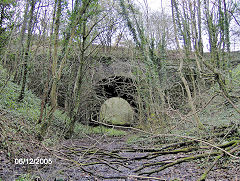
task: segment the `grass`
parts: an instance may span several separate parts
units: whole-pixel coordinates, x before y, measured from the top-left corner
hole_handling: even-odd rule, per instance
[[[106,134],[108,136],[115,136],[113,137],[123,136],[127,134],[125,131],[121,130],[114,129],[112,128],[108,128],[101,126],[91,127],[77,123],[75,127],[75,134],[76,132],[75,136],[82,136],[86,134]]]
[[[17,100],[20,92],[20,86],[10,81],[9,81],[0,94],[0,108],[8,111],[17,116],[23,117],[31,122],[37,121],[38,118],[40,114],[40,107],[41,101],[37,96],[33,94],[31,90],[26,90],[25,92],[25,96],[22,102],[18,102]],[[6,77],[6,72],[0,64],[0,86],[4,85],[4,77]],[[57,110],[54,116],[59,120],[65,120],[66,116],[62,117],[62,115],[61,111]],[[2,88],[3,87],[0,87],[1,90]]]
[[[24,98],[22,102],[17,102],[21,87],[10,80],[6,83],[7,71],[0,65],[0,103],[0,110],[7,113],[5,116],[7,120],[12,120],[7,122],[13,126],[6,126],[3,131],[6,137],[13,135],[17,136],[19,131],[25,135],[36,135],[37,132],[40,125],[36,125],[40,114],[40,110],[41,100],[30,90],[25,89],[25,94]],[[57,110],[54,115],[53,123],[52,127],[56,128],[60,125],[64,125],[66,120],[66,114],[63,114],[61,110]],[[51,134],[56,137],[57,134]],[[24,144],[20,143],[16,144],[23,144],[22,145],[24,148]],[[18,149],[20,150],[21,145],[20,145]],[[56,133],[56,129],[54,130]],[[10,143],[13,144],[15,143]]]
[[[239,121],[239,113],[227,102],[225,98],[221,96],[217,96],[204,110],[199,113],[200,118],[203,124],[211,126],[220,126],[227,125],[231,123],[238,123]],[[240,107],[240,103],[239,101],[234,104],[238,107]],[[214,91],[210,92],[209,91],[209,95],[213,95],[214,93]],[[211,97],[207,98],[210,99],[210,98]]]
[[[133,144],[146,141],[146,137],[143,137],[139,135],[132,135],[128,137],[127,142],[129,144]]]
[[[5,109],[14,113],[20,116],[24,116],[26,119],[37,120],[39,113],[40,103],[40,99],[35,96],[31,91],[26,91],[25,93],[25,97],[23,101],[21,103],[17,102],[18,96],[20,91],[20,87],[17,85],[11,82],[8,82],[7,86],[5,87],[0,95],[0,107],[3,109]]]

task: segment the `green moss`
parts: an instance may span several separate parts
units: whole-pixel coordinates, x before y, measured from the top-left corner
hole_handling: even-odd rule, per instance
[[[231,87],[234,91],[234,89],[237,90],[240,88],[240,65],[238,65],[238,66],[231,70],[229,70],[230,75],[231,73],[231,78],[230,76],[226,77],[225,82],[227,86],[226,86],[227,88]]]
[[[22,175],[15,180],[17,181],[28,181],[32,180],[32,178],[30,174],[24,174]]]

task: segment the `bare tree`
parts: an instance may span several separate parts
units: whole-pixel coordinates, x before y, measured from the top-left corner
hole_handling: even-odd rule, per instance
[[[172,16],[174,25],[175,33],[175,39],[177,44],[178,50],[180,53],[180,59],[179,74],[187,93],[188,101],[194,116],[194,118],[198,127],[198,128],[202,129],[203,128],[203,124],[202,124],[196,111],[196,106],[195,106],[188,83],[183,73],[183,69],[184,63],[183,58],[184,60],[184,55],[182,51],[181,50],[178,35],[177,28],[177,24],[180,29],[179,31],[181,32],[180,36],[182,36],[184,40],[183,39],[184,43],[185,55],[188,59],[191,51],[191,43],[188,41],[192,41],[190,37],[192,37],[190,33],[191,32],[190,28],[190,24],[189,21],[191,18],[189,18],[185,9],[186,7],[185,1],[183,4],[183,15],[181,15],[178,6],[177,2],[174,0],[172,0]],[[195,47],[197,46],[197,42],[196,44],[197,39],[195,22],[195,16],[192,14],[192,25],[193,29],[192,33],[196,36],[192,39],[195,43]],[[190,3],[190,13],[192,13],[193,13],[192,8]],[[177,17],[176,19],[174,18]]]
[[[82,86],[84,79],[85,74],[91,62],[88,61],[90,56],[96,53],[99,46],[93,47],[93,43],[99,39],[103,41],[102,37],[106,38],[107,46],[111,46],[111,41],[113,30],[113,28],[118,22],[113,23],[112,18],[107,18],[110,9],[104,9],[105,7],[97,6],[96,2],[92,2],[90,7],[82,14],[83,20],[79,24],[80,30],[77,38],[80,50],[79,63],[77,70],[75,79],[73,83],[73,87],[70,99],[71,99],[70,107],[69,111],[70,119],[69,129],[67,131],[65,135],[66,138],[71,138],[74,132],[75,123],[79,118],[79,112],[81,108],[81,100],[80,100],[82,93]],[[113,7],[108,7],[111,8]]]
[[[71,30],[70,37],[68,40],[67,44],[67,48],[61,60],[59,65],[57,64],[58,60],[57,54],[58,48],[58,36],[60,23],[61,7],[62,9],[61,2],[57,1],[56,3],[58,3],[56,17],[54,35],[55,36],[54,47],[53,59],[52,68],[52,83],[50,96],[51,104],[51,108],[49,112],[47,113],[47,117],[45,121],[42,123],[38,137],[41,141],[43,139],[46,134],[47,130],[50,125],[51,124],[53,115],[57,107],[57,90],[58,84],[61,78],[63,68],[66,63],[68,55],[70,51],[73,41],[74,37],[75,39],[77,29],[79,24],[84,23],[86,20],[84,16],[91,4],[92,3],[94,3],[94,0],[87,0],[83,1],[75,17],[71,26]],[[77,77],[77,86],[79,86],[78,84],[82,77],[81,76],[82,72],[81,71],[81,66],[79,69],[79,74]],[[86,35],[82,38],[86,39]],[[84,52],[86,47],[83,47]],[[81,26],[82,29],[85,26]]]
[[[36,0],[32,0],[30,6],[29,18],[28,27],[28,33],[26,47],[24,53],[24,62],[23,66],[22,81],[22,85],[20,94],[18,98],[18,100],[19,102],[23,100],[24,96],[25,88],[27,79],[28,67],[28,61],[30,54],[30,44],[32,40],[32,36],[34,21],[34,14],[35,6],[37,1]],[[22,31],[22,38],[24,38],[23,35],[24,34]],[[23,30],[26,28],[24,27],[22,28],[24,28]],[[26,9],[27,11],[27,8]],[[25,27],[25,24],[24,25]]]

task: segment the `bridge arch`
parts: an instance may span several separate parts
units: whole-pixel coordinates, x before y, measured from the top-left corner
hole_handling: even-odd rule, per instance
[[[96,94],[96,99],[99,100],[97,104],[95,104],[94,108],[91,114],[91,119],[95,120],[99,120],[100,116],[100,111],[101,107],[105,101],[111,98],[118,97],[123,99],[127,101],[134,111],[136,114],[138,111],[136,99],[136,85],[134,79],[130,77],[118,75],[113,75],[108,77],[107,77],[100,80],[94,85],[94,90]],[[91,120],[90,119],[90,124],[92,124]]]
[[[96,95],[102,98],[107,99],[114,97],[119,97],[126,100],[134,109],[136,111],[137,111],[136,96],[136,86],[135,82],[132,78],[124,76],[110,76],[99,81],[95,87]]]

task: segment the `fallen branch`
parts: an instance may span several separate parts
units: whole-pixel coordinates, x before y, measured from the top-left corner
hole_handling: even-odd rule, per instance
[[[217,156],[214,161],[212,165],[204,172],[200,178],[200,179],[197,180],[200,181],[205,181],[208,175],[208,174],[214,166],[215,164],[216,166],[216,164],[219,160],[221,158],[225,155],[224,154],[223,152],[222,154]],[[231,150],[230,152],[233,153],[238,150],[240,149],[240,148],[236,147],[236,148]],[[235,142],[235,144],[233,144],[232,148],[233,148],[240,142]]]
[[[199,139],[192,137],[188,136],[184,136],[175,134],[157,134],[157,135],[153,133],[148,132],[137,128],[129,127],[119,126],[111,125],[104,123],[99,122],[92,119],[92,121],[97,123],[101,123],[103,125],[106,125],[111,127],[112,126],[114,128],[118,128],[129,129],[143,133],[150,135],[152,135],[154,137],[178,137],[192,140],[194,141],[203,143],[219,150],[232,157],[236,159],[240,159],[240,157],[232,155],[232,154],[221,148],[208,142],[204,140]]]
[[[165,169],[181,163],[186,162],[193,160],[194,160],[210,156],[216,156],[220,154],[220,152],[213,152],[211,153],[206,153],[194,156],[185,157],[172,162],[173,163],[169,163],[163,166],[156,170],[152,170],[147,172],[143,172],[139,174],[141,175],[145,175],[143,174],[150,175],[154,173],[157,173]]]
[[[137,172],[145,168],[152,166],[159,165],[164,165],[159,168],[160,169],[154,170],[149,171],[147,172],[143,172],[139,174],[141,175],[145,175],[143,174],[149,175],[159,172],[165,169],[181,163],[186,162],[193,160],[197,160],[198,159],[207,157],[212,156],[217,156],[218,159],[222,158],[218,156],[224,155],[225,151],[224,153],[220,152],[210,152],[212,153],[207,153],[196,155],[186,157],[175,160],[168,160],[168,162],[164,161],[155,163],[146,164],[139,168],[134,171]],[[232,147],[227,150],[230,150],[230,152],[227,152],[231,154],[240,149],[238,146],[240,142],[239,140],[235,140],[230,142],[229,142],[225,144],[218,146],[224,148]],[[208,172],[212,169],[210,168],[208,169],[210,169]],[[235,149],[232,149],[233,148]]]
[[[223,157],[224,154],[222,152],[222,154],[217,156],[214,161],[212,165],[203,173],[201,177],[198,181],[205,181],[207,177],[208,174],[214,166],[218,161],[219,159]]]
[[[198,150],[198,147],[188,147],[190,148],[185,148],[176,150],[166,151],[160,151],[149,154],[144,156],[138,157],[136,157],[130,160],[136,160],[147,159],[151,159],[164,155],[174,154],[181,153],[186,153]]]
[[[153,154],[150,154],[154,156],[150,157],[150,155],[148,155],[144,157],[141,158],[148,159],[152,159],[162,155],[173,154],[182,153],[186,153],[194,151],[201,149],[209,149],[209,147],[188,147],[190,148],[185,148],[177,150],[174,150],[162,152],[151,153]],[[152,163],[149,163],[145,164],[142,166],[136,169],[134,172],[138,172],[145,168],[158,165],[164,165],[169,164],[175,162],[172,160],[166,160],[164,161]],[[234,147],[238,142],[239,141],[232,141],[225,144],[221,145],[219,145],[219,147],[224,148],[226,148],[232,146]]]
[[[140,176],[134,175],[130,175],[127,177],[134,178],[147,179],[160,180],[164,180],[161,178],[154,177]]]

